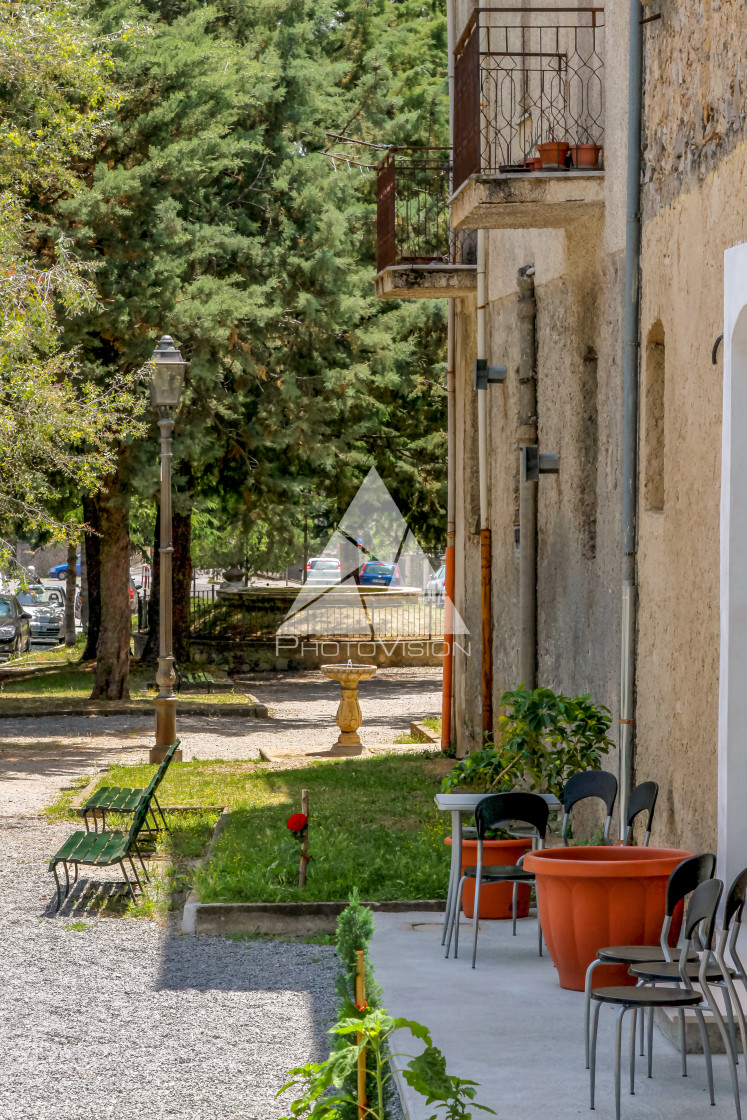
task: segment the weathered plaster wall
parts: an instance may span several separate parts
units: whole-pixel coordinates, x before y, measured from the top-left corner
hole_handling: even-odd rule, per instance
[[[691,193],[682,195],[643,225],[642,278],[641,468],[639,536],[639,633],[637,687],[637,777],[657,779],[662,789],[653,839],[715,851],[716,835],[719,608],[719,517],[722,381],[722,354],[714,367],[710,361],[713,342],[723,329],[723,253],[727,247],[747,240],[747,146],[741,144]],[[646,341],[658,322],[664,332],[663,509],[647,509],[643,471],[647,456],[646,436],[654,433],[648,420]]]
[[[643,220],[650,220],[658,210],[671,204],[682,193],[693,193],[732,151],[744,140],[747,111],[747,16],[743,0],[692,0],[685,4],[672,0],[662,0],[650,9],[661,14],[661,18],[645,26],[644,144]]]

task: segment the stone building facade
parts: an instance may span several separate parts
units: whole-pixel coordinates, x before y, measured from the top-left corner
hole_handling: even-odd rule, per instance
[[[479,110],[494,126],[482,128],[482,165],[452,186],[451,223],[456,230],[486,230],[486,360],[506,369],[505,380],[490,385],[486,392],[492,608],[493,702],[520,683],[519,585],[520,367],[518,273],[529,266],[534,280],[537,443],[541,452],[560,455],[559,473],[542,475],[538,484],[536,682],[570,694],[587,693],[611,709],[615,738],[619,713],[621,645],[621,531],[629,16],[627,3],[592,9],[516,3],[511,14],[477,15],[469,0],[456,0],[450,9],[452,44],[456,50],[455,98],[466,96],[459,66],[477,26],[481,79]],[[724,329],[724,252],[747,240],[747,148],[745,144],[747,8],[736,0],[661,1],[641,8],[643,79],[637,560],[638,595],[635,694],[635,780],[656,779],[662,792],[652,841],[715,851],[717,831],[717,749],[719,734],[719,566],[722,358],[712,365],[713,342]],[[487,65],[522,67],[514,86],[525,99],[511,106],[514,142],[523,125],[539,131],[544,108],[531,94],[531,62],[520,62],[500,21],[519,25],[528,60],[541,26],[563,26],[555,54],[571,72],[572,50],[587,51],[575,75],[588,84],[603,82],[603,170],[523,173],[501,168],[495,153],[507,115],[494,103],[502,82],[484,79]],[[476,395],[472,378],[477,349],[477,292],[444,265],[441,290],[455,296],[455,607],[472,635],[471,651],[455,653],[453,731],[460,755],[472,751],[482,742],[480,638],[480,507]],[[470,106],[454,104],[454,165],[461,163]],[[589,41],[593,23],[594,54],[579,44]],[[385,294],[406,294],[403,281]],[[427,295],[438,294],[431,273]],[[579,97],[567,81],[565,97]]]

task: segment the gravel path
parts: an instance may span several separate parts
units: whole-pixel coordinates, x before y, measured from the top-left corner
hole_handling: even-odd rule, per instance
[[[290,1104],[275,1098],[289,1068],[327,1055],[326,1031],[335,1017],[334,980],[338,965],[332,947],[182,936],[175,921],[165,928],[151,921],[97,916],[73,892],[57,917],[48,859],[70,832],[69,824],[50,824],[37,814],[74,778],[115,761],[139,761],[152,740],[153,720],[140,717],[41,717],[35,720],[0,720],[0,1037],[0,1120],[90,1120],[161,1120],[279,1120]],[[255,677],[246,683],[276,714],[272,720],[188,717],[179,722],[185,758],[258,758],[260,746],[297,752],[331,745],[338,690],[315,672],[277,677]],[[439,670],[384,670],[361,690],[367,742],[384,744],[409,727],[410,719],[439,712],[440,676]],[[117,875],[97,870],[96,879],[104,883]]]
[[[184,936],[149,921],[91,917],[66,906],[57,919],[49,915],[53,891],[46,863],[70,828],[23,821],[13,826],[6,820],[0,828],[0,982],[3,994],[0,1006],[0,1116],[5,1120],[86,1120],[90,1117],[121,1120],[174,1117],[184,1120],[277,1120],[289,1106],[274,1099],[288,1068],[325,1055],[325,1031],[334,1019],[336,959],[333,948],[273,942],[246,942]],[[79,916],[91,927],[81,932],[69,928]]]

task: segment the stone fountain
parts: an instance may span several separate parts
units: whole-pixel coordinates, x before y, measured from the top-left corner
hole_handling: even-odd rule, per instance
[[[338,664],[321,665],[321,671],[328,679],[337,681],[341,687],[341,699],[337,710],[336,721],[341,733],[329,753],[333,755],[361,755],[366,751],[357,732],[362,723],[362,715],[358,699],[358,685],[360,681],[372,678],[377,672],[376,666],[366,665],[354,665],[349,660],[346,665]]]

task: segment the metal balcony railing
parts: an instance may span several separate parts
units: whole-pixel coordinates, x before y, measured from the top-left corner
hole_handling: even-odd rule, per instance
[[[603,145],[605,105],[604,86],[604,9],[600,7],[528,7],[479,8],[474,10],[455,49],[454,124],[454,190],[473,173],[515,169],[537,154],[537,145],[554,141],[571,145]]]
[[[447,148],[412,149],[392,148],[377,168],[377,271],[397,264],[474,264],[476,259],[474,231],[451,231],[448,200],[451,186],[451,150]]]

